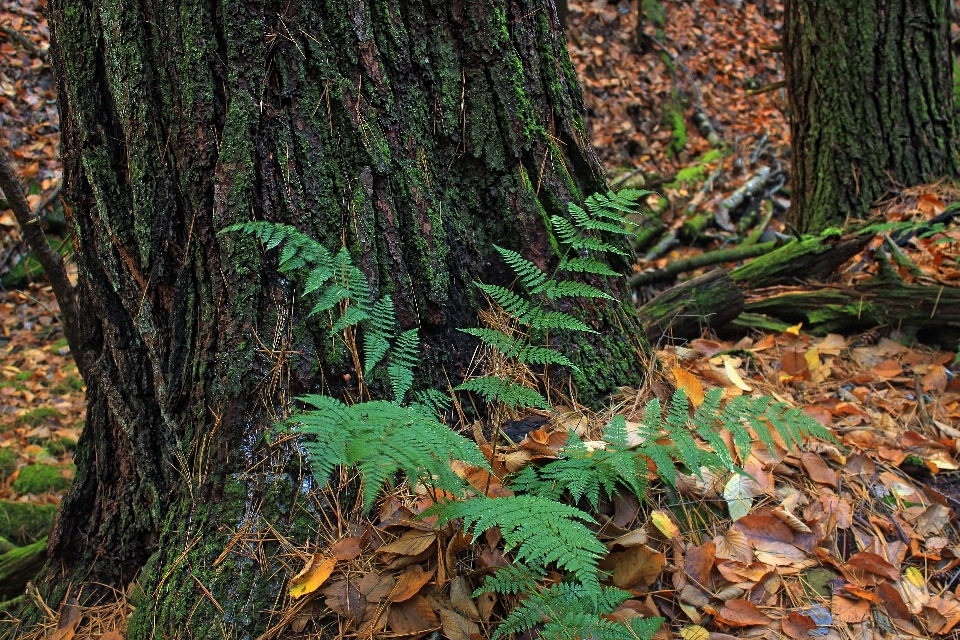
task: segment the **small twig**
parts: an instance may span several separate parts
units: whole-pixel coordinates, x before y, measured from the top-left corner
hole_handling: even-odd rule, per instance
[[[85,372],[83,357],[83,342],[79,324],[79,313],[74,289],[68,278],[62,256],[51,247],[40,226],[39,211],[32,211],[23,193],[18,179],[11,168],[4,153],[0,153],[0,186],[20,226],[21,233],[48,278],[60,308],[65,337],[81,375]]]
[[[31,40],[9,25],[0,24],[0,32],[6,34],[8,38],[23,48],[30,54],[39,58],[45,62],[47,57],[47,52],[36,46]]]
[[[754,96],[769,92],[775,91],[786,86],[786,81],[778,81],[759,87],[759,88],[746,91],[746,96]]]

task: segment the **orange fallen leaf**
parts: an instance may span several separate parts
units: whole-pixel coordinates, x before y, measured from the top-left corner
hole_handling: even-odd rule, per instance
[[[850,598],[834,594],[831,605],[832,613],[834,617],[848,623],[853,624],[863,622],[869,616],[870,610],[870,602],[866,600]]]
[[[407,556],[414,556],[418,555],[427,549],[436,540],[436,534],[432,531],[424,531],[412,530],[407,532],[399,539],[378,549],[376,553],[392,553]]]
[[[673,367],[672,370],[676,383],[677,388],[683,388],[690,402],[695,406],[700,406],[704,399],[704,391],[702,385],[697,377],[690,373],[678,367]]]
[[[811,640],[810,632],[817,629],[817,624],[808,616],[793,611],[782,619],[782,632],[794,640]]]
[[[335,542],[329,549],[329,554],[339,561],[353,560],[361,555],[363,547],[367,544],[362,537],[348,537]]]
[[[391,605],[388,620],[388,625],[397,635],[411,635],[439,629],[439,621],[424,597],[417,595],[401,603],[395,603]]]
[[[718,617],[718,621],[722,621],[729,626],[740,626],[763,625],[769,624],[771,620],[768,616],[763,613],[754,605],[747,600],[728,600],[722,609],[717,613]]]
[[[425,573],[420,565],[414,565],[399,577],[389,598],[393,602],[402,602],[408,600],[419,592],[421,588],[431,580],[435,572],[435,569]]]
[[[332,573],[337,560],[332,557],[325,557],[320,554],[316,554],[307,566],[296,576],[290,581],[289,592],[291,597],[298,598],[316,591],[329,577]]]

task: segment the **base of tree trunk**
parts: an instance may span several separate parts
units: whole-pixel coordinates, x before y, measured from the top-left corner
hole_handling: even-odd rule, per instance
[[[686,281],[666,291],[638,309],[637,313],[650,339],[656,342],[661,335],[677,339],[690,339],[698,337],[707,326],[722,326],[738,317],[744,309],[744,296],[728,273],[718,269]]]

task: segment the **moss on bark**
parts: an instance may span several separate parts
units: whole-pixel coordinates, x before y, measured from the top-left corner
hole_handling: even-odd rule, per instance
[[[848,218],[865,218],[871,204],[891,187],[911,186],[959,174],[954,125],[948,11],[948,0],[835,0],[827,3],[814,0],[788,0],[785,5],[784,53],[791,117],[792,149],[792,217],[802,232],[817,232],[833,226],[842,226]]]
[[[280,543],[268,541],[254,554],[245,536],[274,529],[292,544],[314,539],[317,516],[327,506],[313,499],[297,447],[269,445],[264,436],[295,394],[314,390],[339,395],[355,392],[351,360],[305,317],[292,289],[254,239],[217,231],[252,218],[291,223],[330,246],[347,246],[377,295],[392,293],[403,328],[418,326],[424,343],[419,385],[454,381],[465,373],[475,344],[455,328],[478,324],[475,280],[508,285],[512,274],[491,249],[494,243],[518,250],[543,267],[557,263],[544,220],[606,184],[584,133],[582,98],[549,0],[471,2],[372,0],[243,3],[153,0],[122,6],[102,0],[51,0],[52,55],[58,75],[67,199],[80,274],[79,296],[86,324],[88,419],[76,453],[77,475],[51,543],[44,589],[51,595],[77,575],[124,588],[136,575],[144,596],[131,625],[130,639],[190,633],[193,638],[256,637],[266,628],[282,594],[286,572]],[[637,320],[623,307],[598,305],[580,309],[600,334],[575,344],[578,364],[588,373],[583,399],[595,401],[619,384],[640,384],[646,371],[648,348]],[[625,295],[622,283],[598,283]]]

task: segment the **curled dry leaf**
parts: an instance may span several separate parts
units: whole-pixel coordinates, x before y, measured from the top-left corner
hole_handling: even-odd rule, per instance
[[[480,629],[477,624],[465,617],[453,611],[446,609],[440,609],[439,613],[442,626],[443,634],[450,640],[471,640],[473,634],[479,634]]]
[[[793,611],[782,619],[782,632],[794,640],[811,640],[810,632],[817,630],[817,624],[808,616],[794,612]]]
[[[440,626],[439,621],[425,598],[417,595],[403,602],[391,605],[388,618],[388,625],[393,632],[400,635],[411,635],[434,630]]]
[[[321,554],[316,554],[302,571],[290,581],[289,592],[291,597],[298,598],[316,591],[329,577],[332,573],[337,560],[332,557],[326,557]]]
[[[389,597],[390,601],[395,602],[402,602],[409,599],[418,593],[433,577],[435,570],[424,572],[420,565],[414,565],[399,577]]]
[[[773,509],[772,513],[792,530],[795,532],[808,534],[812,533],[811,529],[801,520],[783,506],[779,506]]]
[[[414,556],[418,555],[427,549],[436,539],[436,534],[432,531],[409,530],[402,535],[400,539],[379,548],[376,552],[383,554],[388,553],[392,553],[405,556]]]
[[[771,623],[771,619],[750,602],[745,600],[728,600],[721,610],[717,612],[717,621],[728,626],[740,626],[763,625]]]

